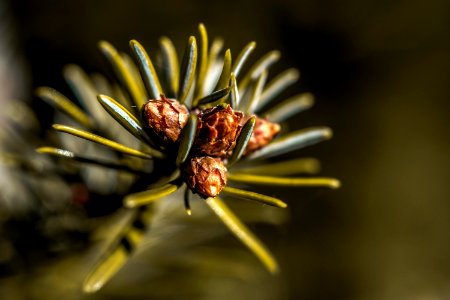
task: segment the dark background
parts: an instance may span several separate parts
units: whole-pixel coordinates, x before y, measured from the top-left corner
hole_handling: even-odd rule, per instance
[[[286,291],[285,298],[293,299],[450,299],[450,139],[448,127],[450,123],[450,2],[442,0],[414,1],[315,1],[311,0],[283,1],[160,1],[116,0],[86,1],[11,1],[10,5],[17,36],[17,50],[22,53],[27,65],[23,88],[31,99],[31,89],[41,85],[50,85],[67,92],[60,71],[65,64],[73,62],[81,65],[90,72],[103,67],[97,47],[98,40],[106,39],[124,51],[130,38],[138,39],[149,49],[156,48],[160,35],[170,36],[180,50],[189,34],[195,34],[198,22],[204,22],[211,36],[222,36],[235,55],[250,39],[258,42],[255,58],[272,49],[281,49],[283,58],[273,70],[278,71],[293,66],[301,70],[301,81],[287,95],[306,90],[315,94],[317,103],[313,109],[292,120],[291,127],[298,128],[313,125],[328,125],[334,129],[335,135],[331,141],[300,151],[301,155],[319,157],[323,164],[322,175],[340,178],[344,186],[338,191],[295,191],[295,195],[286,190],[293,220],[277,236],[272,246],[280,259]]]

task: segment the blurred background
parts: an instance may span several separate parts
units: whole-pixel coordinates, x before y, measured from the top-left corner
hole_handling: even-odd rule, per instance
[[[103,38],[126,52],[130,38],[139,39],[150,52],[162,34],[171,37],[178,49],[182,49],[188,36],[196,33],[198,22],[204,22],[211,36],[221,36],[234,54],[253,39],[258,43],[254,59],[273,49],[281,49],[282,57],[271,75],[289,67],[298,67],[301,72],[300,82],[285,93],[285,97],[297,92],[309,91],[316,96],[316,104],[313,109],[291,120],[290,127],[295,128],[326,124],[334,129],[334,138],[330,141],[299,151],[297,155],[318,157],[322,163],[322,175],[340,178],[344,186],[338,190],[280,190],[290,207],[290,220],[280,227],[257,227],[256,231],[280,259],[282,274],[278,277],[264,282],[265,288],[272,283],[274,291],[268,299],[450,299],[450,138],[450,2],[443,0],[375,1],[283,0],[277,1],[235,0],[215,2],[174,0],[170,1],[120,0],[78,1],[4,1],[0,1],[0,93],[2,106],[7,99],[19,99],[29,102],[37,111],[48,113],[49,109],[34,102],[32,93],[37,86],[46,85],[68,92],[60,72],[66,63],[77,63],[88,71],[105,70],[96,43]],[[0,299],[22,299],[18,289],[28,283],[23,275],[19,285],[13,281],[18,275],[15,269],[3,268],[0,272]],[[253,285],[255,296],[263,286]],[[117,299],[112,292],[104,299]],[[0,256],[8,257],[3,246]],[[178,273],[176,279],[185,280]]]

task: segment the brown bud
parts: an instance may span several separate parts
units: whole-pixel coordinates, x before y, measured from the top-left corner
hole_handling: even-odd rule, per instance
[[[186,182],[193,192],[197,193],[205,197],[214,197],[218,195],[226,184],[227,180],[226,175],[226,168],[220,159],[207,156],[197,157],[191,158],[186,168]]]
[[[279,132],[281,128],[279,124],[270,122],[264,119],[257,117],[253,133],[247,145],[245,154],[247,155],[263,147],[269,143]]]
[[[157,100],[149,100],[144,106],[144,117],[147,123],[148,127],[152,129],[154,133],[164,139],[165,141],[176,142],[178,139],[182,130],[186,124],[188,118],[189,112],[185,106],[174,99],[168,99],[161,95],[161,99]]]
[[[197,154],[206,155],[217,157],[225,157],[232,150],[241,127],[240,122],[243,117],[243,113],[234,111],[229,105],[225,107],[218,106],[205,110],[199,114],[199,119],[196,139],[194,145],[194,150]]]

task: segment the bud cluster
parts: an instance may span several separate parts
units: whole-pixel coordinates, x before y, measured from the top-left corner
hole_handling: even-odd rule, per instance
[[[244,121],[248,119],[242,112],[235,111],[228,105],[220,105],[197,112],[198,119],[196,134],[190,156],[183,169],[184,179],[191,190],[205,197],[215,197],[221,192],[227,181],[226,175],[227,170],[223,162],[233,151]],[[182,130],[187,122],[189,111],[184,105],[173,99],[168,99],[161,95],[161,99],[150,100],[143,106],[143,114],[147,126],[158,136],[167,143],[174,143],[178,141]],[[247,155],[267,145],[280,130],[280,126],[258,117],[253,132],[244,154]]]

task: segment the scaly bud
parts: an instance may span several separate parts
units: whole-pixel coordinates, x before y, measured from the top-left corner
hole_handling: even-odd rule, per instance
[[[143,106],[144,113],[144,117],[146,121],[146,125],[153,130],[155,134],[162,138],[164,141],[171,142],[176,142],[178,139],[182,130],[186,124],[189,115],[189,111],[185,106],[174,99],[168,99],[163,95],[161,95],[161,99],[155,100],[150,100]]]
[[[279,132],[281,128],[279,124],[270,122],[264,119],[257,117],[255,125],[254,130],[248,143],[246,148],[245,155],[247,155],[263,147],[269,143]]]
[[[229,105],[225,107],[220,105],[201,112],[199,115],[196,139],[194,145],[194,152],[201,155],[207,155],[217,157],[226,157],[233,148],[240,129],[240,122],[243,117],[243,113],[234,111]]]
[[[226,184],[227,180],[226,175],[227,170],[223,163],[220,159],[207,156],[201,157],[193,157],[188,163],[186,167],[186,183],[192,191],[206,197],[214,197],[218,195]]]

